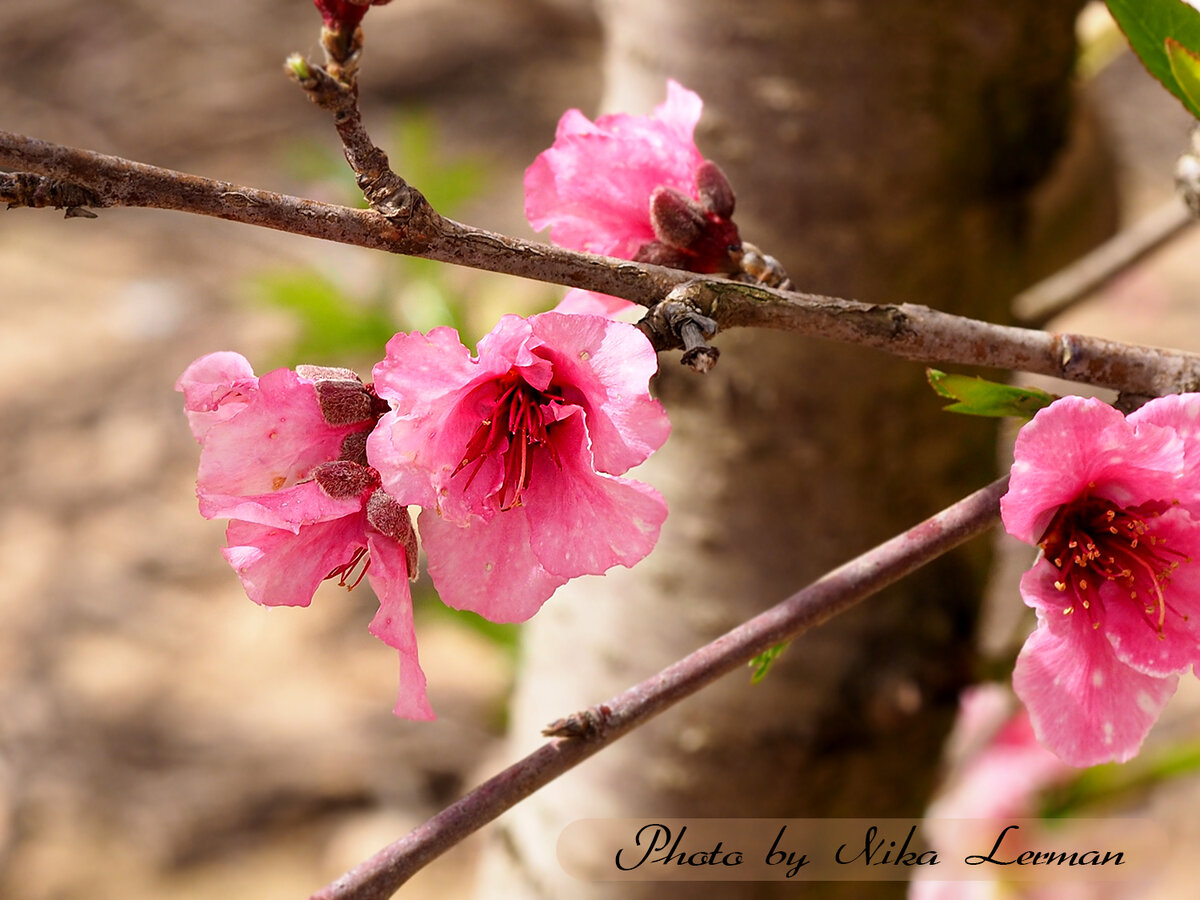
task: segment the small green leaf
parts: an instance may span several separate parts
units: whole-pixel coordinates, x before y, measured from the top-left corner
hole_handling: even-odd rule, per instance
[[[749,664],[755,670],[752,675],[752,683],[756,684],[762,681],[775,661],[787,647],[789,642],[785,641],[770,648],[752,659]]]
[[[1200,57],[1172,38],[1166,38],[1165,47],[1169,59],[1171,70],[1182,91],[1195,109],[1200,109]]]
[[[1200,12],[1181,0],[1106,0],[1109,10],[1129,41],[1133,49],[1153,76],[1178,98],[1193,115],[1200,119],[1200,105],[1179,80],[1175,72],[1167,43],[1168,38],[1193,54],[1200,53]]]
[[[956,401],[944,407],[946,411],[989,417],[1016,417],[1028,420],[1040,409],[1050,404],[1056,399],[1055,395],[1033,388],[1024,388],[992,382],[978,377],[951,375],[935,369],[927,369],[926,374],[931,387],[939,396]]]

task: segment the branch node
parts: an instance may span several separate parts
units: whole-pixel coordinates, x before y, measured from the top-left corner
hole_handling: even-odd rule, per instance
[[[542,736],[575,740],[587,740],[597,737],[603,733],[612,709],[606,705],[599,705],[582,710],[556,720],[542,729]]]
[[[684,351],[681,360],[682,364],[702,374],[711,370],[719,357],[719,350],[707,341],[718,332],[718,322],[700,311],[695,301],[697,294],[703,295],[707,291],[702,284],[690,282],[675,287],[663,301],[655,305],[637,325],[658,351],[680,348]]]
[[[9,209],[23,206],[33,208],[51,207],[66,210],[65,218],[97,218],[96,214],[86,207],[102,208],[110,205],[98,193],[80,185],[59,179],[23,172],[0,174],[0,202],[6,202]]]

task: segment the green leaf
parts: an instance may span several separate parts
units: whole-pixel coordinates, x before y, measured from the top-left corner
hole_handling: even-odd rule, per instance
[[[1041,390],[996,383],[977,377],[953,375],[934,369],[927,369],[926,374],[931,387],[939,396],[957,401],[944,407],[946,411],[989,417],[1015,417],[1029,420],[1038,410],[1058,399],[1053,395]]]
[[[756,684],[762,681],[775,661],[787,647],[789,642],[785,641],[770,648],[752,659],[749,664],[755,670],[752,675],[752,683]]]
[[[1167,42],[1169,38],[1193,54],[1200,53],[1200,12],[1181,0],[1106,0],[1109,10],[1129,41],[1133,49],[1153,76],[1178,98],[1193,115],[1200,119],[1200,105],[1180,82],[1174,70]]]
[[[1169,59],[1171,70],[1177,82],[1194,109],[1200,108],[1200,57],[1172,38],[1166,38],[1165,47]]]

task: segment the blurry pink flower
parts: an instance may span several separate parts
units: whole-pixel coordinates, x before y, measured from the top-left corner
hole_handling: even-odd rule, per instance
[[[1154,399],[1127,418],[1099,400],[1067,397],[1040,411],[1018,436],[1009,491],[1001,502],[1007,531],[1042,548],[1042,555],[1021,581],[1022,597],[1037,612],[1038,626],[1020,653],[1014,675],[1014,689],[1028,707],[1037,738],[1066,762],[1077,767],[1131,759],[1176,687],[1179,675],[1200,659],[1200,538],[1200,394],[1184,394]]]
[[[670,426],[660,405],[649,396],[646,386],[658,363],[646,338],[633,327],[598,317],[548,313],[525,319],[508,315],[480,342],[474,359],[451,328],[395,336],[388,344],[386,358],[374,368],[376,389],[393,407],[370,436],[366,452],[389,494],[402,503],[425,506],[418,521],[431,575],[444,603],[502,622],[523,621],[535,613],[556,588],[577,575],[602,573],[615,564],[631,566],[652,550],[667,510],[661,497],[647,485],[618,477],[663,444]]]
[[[536,231],[549,227],[551,241],[567,248],[644,261],[702,273],[737,273],[743,247],[733,221],[734,195],[720,168],[702,157],[692,137],[703,107],[699,96],[670,80],[666,99],[651,116],[605,115],[592,122],[574,108],[561,117],[553,146],[539,155],[525,173],[526,216]],[[630,306],[627,301],[574,290],[557,311],[603,313]]]
[[[380,488],[379,474],[365,464],[365,438],[379,415],[378,402],[350,370],[303,367],[297,372],[281,368],[256,379],[248,362],[236,353],[214,353],[197,360],[184,372],[175,387],[185,394],[185,409],[201,450],[197,489],[201,512],[206,518],[230,518],[224,555],[239,576],[250,598],[261,605],[308,606],[320,582],[331,577],[353,587],[366,573],[382,604],[369,629],[400,653],[401,689],[395,713],[409,718],[432,719],[416,651],[408,576],[416,570],[416,543],[407,511]]]
[[[925,815],[925,831],[943,858],[961,859],[991,845],[999,831],[1014,819],[1038,818],[1038,799],[1046,789],[1068,782],[1077,772],[1037,742],[1028,712],[1023,708],[1012,711],[1013,699],[1008,689],[995,683],[970,686],[961,694],[959,715],[948,743],[950,757],[957,763],[947,783],[938,792]],[[1009,896],[1012,887],[1001,880],[939,881],[936,870],[926,869],[915,873],[908,890],[908,900],[981,900]],[[1022,849],[1030,837],[1024,831],[1008,839],[1006,850]]]
[[[342,27],[352,28],[360,22],[370,6],[387,4],[392,0],[314,0],[314,4],[321,14],[326,28],[335,29]]]

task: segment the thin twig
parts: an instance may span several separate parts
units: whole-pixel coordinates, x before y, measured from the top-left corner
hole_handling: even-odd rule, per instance
[[[477,229],[437,216],[436,227],[400,223],[369,210],[357,210],[230,184],[0,131],[0,166],[47,176],[93,191],[105,205],[161,208],[201,214],[364,247],[415,256],[610,294],[651,308],[682,285],[688,300],[721,327],[765,327],[868,347],[926,364],[979,366],[1026,371],[1148,396],[1200,389],[1200,355],[1073,335],[996,325],[911,304],[872,304],[741,283],[647,264],[586,254]]]
[[[1012,306],[1014,315],[1026,326],[1040,327],[1095,291],[1104,284],[1186,230],[1195,220],[1184,203],[1177,197],[1163,204],[1130,227],[1122,231],[1084,256],[1045,279],[1031,286],[1014,298]]]
[[[656,715],[778,643],[799,636],[987,529],[999,514],[999,499],[1007,488],[1007,476],[974,493],[914,527],[823,576],[818,581],[607,702],[555,723],[553,732],[579,736],[554,739],[484,783],[400,839],[313,895],[311,900],[382,900],[392,895],[413,874],[467,836],[565,772]]]

